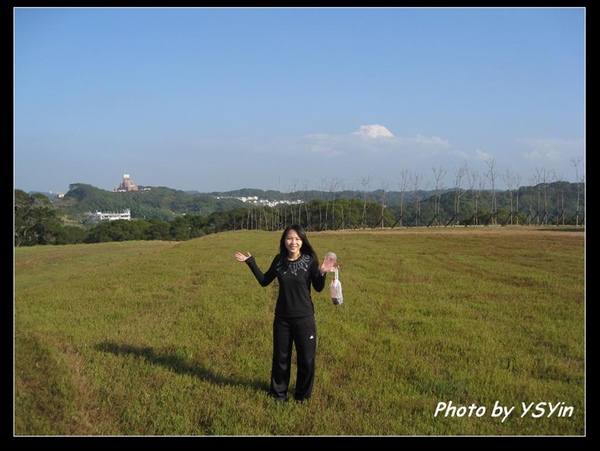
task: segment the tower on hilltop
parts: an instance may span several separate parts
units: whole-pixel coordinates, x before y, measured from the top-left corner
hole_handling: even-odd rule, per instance
[[[116,192],[120,192],[137,191],[138,189],[137,185],[131,180],[129,174],[123,174],[123,179],[121,183],[118,187],[113,190]]]

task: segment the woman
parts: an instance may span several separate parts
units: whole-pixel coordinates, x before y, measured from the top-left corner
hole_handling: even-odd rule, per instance
[[[240,252],[235,253],[237,260],[244,262],[248,265],[261,286],[266,287],[274,280],[278,279],[279,289],[273,325],[273,352],[270,389],[269,393],[278,402],[286,402],[288,398],[288,388],[291,372],[292,348],[295,344],[297,359],[297,375],[294,399],[299,402],[305,401],[311,396],[315,374],[316,342],[317,338],[313,304],[311,296],[311,286],[319,293],[325,287],[326,273],[335,270],[325,260],[319,268],[319,260],[302,227],[298,225],[291,225],[284,230],[280,239],[279,254],[275,256],[268,270],[263,274],[250,252],[245,255]]]

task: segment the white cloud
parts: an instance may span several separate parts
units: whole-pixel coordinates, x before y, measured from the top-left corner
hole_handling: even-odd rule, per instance
[[[549,139],[535,139],[529,138],[527,139],[522,139],[518,141],[533,150],[524,153],[523,156],[528,159],[533,161],[538,160],[544,160],[555,161],[561,158],[563,155],[572,153],[574,150],[577,151],[583,148],[583,144],[581,140],[564,140],[547,138]]]
[[[464,159],[464,154],[455,154],[449,141],[436,136],[414,135],[410,137],[394,136],[384,125],[361,125],[357,131],[340,134],[317,133],[300,136],[275,136],[267,140],[259,141],[238,138],[220,141],[198,140],[192,147],[194,156],[205,155],[194,164],[203,171],[223,177],[232,171],[243,171],[249,167],[258,167],[245,177],[243,184],[257,184],[256,180],[272,181],[281,179],[281,189],[291,189],[292,179],[309,180],[312,187],[323,179],[342,179],[348,189],[357,184],[361,177],[370,175],[378,179],[391,181],[398,180],[403,169],[430,175],[431,167],[453,168]],[[218,166],[223,156],[228,160],[227,165]]]
[[[475,151],[476,155],[476,159],[486,161],[492,159],[492,155],[479,149],[476,149]]]
[[[459,158],[463,159],[467,159],[468,158],[468,154],[465,152],[461,150],[456,150],[452,152],[452,155],[454,155]]]
[[[376,124],[371,125],[362,125],[357,132],[354,133],[365,137],[377,139],[375,138],[391,138],[395,136],[384,126]]]
[[[340,151],[327,145],[316,143],[309,148],[312,153],[324,155],[340,155],[341,153]]]
[[[450,147],[450,145],[449,141],[441,139],[442,138],[436,137],[426,137],[421,135],[417,135],[414,139],[417,143],[428,145],[432,145],[446,148]]]
[[[314,155],[353,158],[354,164],[368,166],[374,163],[375,159],[387,158],[387,160],[379,160],[391,165],[393,161],[412,161],[454,156],[454,152],[448,153],[452,147],[449,141],[435,136],[416,135],[412,137],[404,137],[394,136],[385,126],[374,124],[360,126],[359,130],[348,134],[337,135],[321,134],[312,134],[281,141],[277,147],[287,153],[309,152]],[[368,159],[362,162],[359,159],[364,157]]]

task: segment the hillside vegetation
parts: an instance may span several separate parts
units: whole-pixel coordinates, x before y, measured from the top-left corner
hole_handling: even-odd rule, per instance
[[[207,195],[189,193],[163,188],[126,192],[107,192],[87,185],[75,184],[64,197],[51,200],[41,193],[28,194],[20,190],[15,190],[15,220],[14,225],[15,247],[51,244],[69,244],[135,240],[172,240],[183,241],[214,233],[237,230],[281,230],[291,223],[299,223],[308,231],[371,229],[380,228],[481,226],[510,225],[541,226],[546,225],[583,227],[585,223],[585,198],[582,185],[556,182],[504,192],[459,189],[429,192],[413,191],[401,193],[395,192],[307,192],[287,194],[278,193],[277,200],[266,198],[277,193],[251,190]],[[98,222],[96,212],[120,212],[126,209],[131,211],[131,221],[122,219]]]
[[[14,308],[14,433],[18,436],[554,436],[582,436],[586,434],[584,233],[578,228],[488,227],[484,228],[423,228],[314,232],[309,235],[321,258],[329,250],[338,253],[345,303],[335,307],[326,292],[313,294],[318,328],[317,374],[313,396],[307,404],[276,405],[267,395],[271,356],[271,330],[277,285],[261,288],[247,267],[233,258],[236,251],[251,252],[264,270],[277,251],[280,231],[242,230],[213,234],[186,241],[134,241],[16,248]]]
[[[353,201],[370,205],[376,214],[375,222],[382,216],[381,206],[385,207],[393,224],[400,216],[405,215],[405,222],[410,222],[418,213],[425,225],[437,216],[441,221],[469,218],[476,212],[487,214],[501,212],[503,217],[512,212],[520,212],[524,218],[528,217],[551,222],[559,217],[568,220],[578,213],[582,218],[585,199],[582,183],[554,182],[525,187],[509,191],[495,191],[476,189],[445,189],[424,191],[420,190],[403,192],[378,190],[372,191],[319,191],[309,190],[286,193],[249,189],[215,193],[186,192],[163,187],[150,187],[141,191],[121,192],[105,191],[83,183],[71,184],[65,197],[53,199],[54,206],[73,219],[82,220],[86,212],[131,210],[132,218],[170,220],[179,215],[193,215],[208,216],[216,212],[225,212],[240,208],[249,209],[258,207],[254,204],[241,202],[241,197],[256,197],[263,200],[297,202],[326,205],[335,210],[335,203],[340,201],[347,204]],[[294,209],[292,205],[283,204],[274,208],[259,206],[261,210],[273,210]],[[338,204],[338,219],[343,212]]]

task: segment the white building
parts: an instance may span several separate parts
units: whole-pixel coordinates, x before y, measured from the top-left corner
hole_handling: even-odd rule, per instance
[[[93,222],[99,222],[107,220],[111,221],[114,220],[131,220],[131,216],[130,209],[126,209],[121,212],[103,212],[97,211],[94,213],[87,213],[87,218]]]

